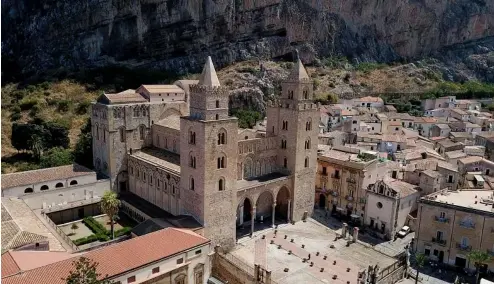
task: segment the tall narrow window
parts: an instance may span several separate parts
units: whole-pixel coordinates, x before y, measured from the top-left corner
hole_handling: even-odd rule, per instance
[[[219,108],[220,107],[220,103],[219,100],[216,100],[216,108]]]
[[[219,178],[218,185],[218,189],[219,191],[223,191],[224,189],[224,181],[222,177],[220,180]]]
[[[307,138],[307,140],[305,142],[305,149],[310,149],[311,143],[309,138]]]
[[[195,145],[196,143],[196,136],[195,132],[191,131],[189,131],[189,144],[191,144]]]
[[[96,140],[99,140],[99,127],[100,126],[96,125]]]
[[[192,177],[190,177],[190,182],[189,189],[191,190],[195,190],[195,185],[194,178]]]
[[[307,156],[305,159],[305,168],[308,168],[309,166],[309,159]]]
[[[219,120],[219,114],[216,114],[215,117],[216,120]]]
[[[120,142],[125,142],[125,132],[123,127],[122,126],[119,130],[120,140]]]
[[[287,159],[285,156],[284,161],[284,168],[287,168]]]
[[[304,99],[307,100],[308,98],[308,91],[306,90],[303,91]]]
[[[225,157],[218,157],[217,160],[217,167],[218,169],[225,168]]]
[[[196,158],[194,156],[190,155],[189,162],[190,167],[192,168],[196,168]]]
[[[144,140],[145,134],[145,127],[141,125],[139,128],[139,130],[140,140]]]
[[[227,141],[226,132],[223,128],[218,134],[218,142],[217,140],[218,145],[226,144]]]

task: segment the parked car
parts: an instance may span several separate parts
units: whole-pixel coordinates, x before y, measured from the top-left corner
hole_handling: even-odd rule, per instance
[[[410,234],[410,227],[408,226],[403,226],[399,232],[397,232],[397,236],[401,238],[405,237],[409,232]]]

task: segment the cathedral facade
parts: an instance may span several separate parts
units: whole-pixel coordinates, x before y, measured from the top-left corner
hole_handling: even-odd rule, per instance
[[[208,57],[199,80],[180,80],[171,85],[144,85],[135,90],[130,90],[115,94],[102,94],[92,106],[93,156],[96,171],[111,178],[112,190],[121,193],[130,193],[148,201],[174,215],[191,215],[204,227],[204,233],[212,242],[227,249],[234,246],[238,232],[242,230],[253,233],[258,223],[273,225],[278,222],[298,221],[312,213],[314,202],[315,178],[317,167],[317,151],[319,112],[317,105],[313,103],[313,85],[301,61],[298,57],[289,76],[282,84],[282,95],[278,101],[269,103],[267,110],[267,122],[265,130],[240,129],[236,118],[229,115],[228,102],[228,90],[220,84],[212,60]]]

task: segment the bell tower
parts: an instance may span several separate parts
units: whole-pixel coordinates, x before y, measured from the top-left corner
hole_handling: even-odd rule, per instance
[[[315,178],[317,167],[318,126],[320,118],[318,107],[313,101],[313,83],[310,78],[296,51],[296,59],[293,67],[287,79],[282,84],[282,95],[278,101],[268,106],[267,112],[268,118],[267,135],[277,137],[279,146],[277,163],[281,171],[291,175],[293,179],[292,195],[292,220],[297,221],[301,219],[306,211],[310,217],[314,203]]]
[[[197,85],[191,85],[190,90],[190,116],[181,117],[181,144],[180,148],[181,170],[181,191],[185,214],[191,214],[203,224],[206,237],[210,239],[214,245],[219,245],[227,249],[233,247],[235,243],[236,192],[237,160],[237,139],[238,125],[237,118],[228,116],[228,90],[220,84],[211,57],[208,57]]]

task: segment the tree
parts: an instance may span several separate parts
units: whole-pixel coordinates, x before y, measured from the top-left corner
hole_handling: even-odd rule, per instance
[[[60,166],[72,164],[74,160],[72,152],[68,149],[64,149],[59,147],[55,148],[53,148],[45,152],[41,157],[40,162],[40,166],[43,168],[55,167]]]
[[[116,193],[115,193],[111,191],[106,191],[103,196],[101,200],[101,208],[104,213],[110,218],[111,236],[112,240],[114,237],[114,222],[115,218],[118,214],[120,204],[120,200],[118,200]]]
[[[476,269],[476,284],[479,283],[480,273],[480,268],[485,264],[491,261],[491,257],[490,254],[484,251],[475,250],[470,252],[467,256],[469,260],[469,261],[473,262]]]
[[[419,276],[419,269],[423,267],[425,263],[426,258],[424,254],[419,253],[415,255],[416,264],[417,266],[416,271],[416,275],[415,284],[419,283],[418,282]]]
[[[92,139],[91,126],[91,122],[90,117],[86,123],[81,129],[81,133],[79,135],[74,152],[75,162],[88,168],[93,168],[93,160]]]
[[[28,142],[36,160],[40,160],[43,153],[43,145],[42,138],[37,135],[34,135]]]
[[[76,224],[78,223],[73,223],[71,226],[72,232],[75,236],[75,230],[76,230],[80,227]]]
[[[98,272],[97,274],[97,269],[98,263],[94,262],[89,259],[85,257],[80,257],[78,260],[73,262],[73,266],[75,266],[75,271],[70,271],[69,276],[65,279],[61,278],[68,284],[114,284],[116,283],[110,280],[100,279],[108,276],[102,277]]]
[[[68,148],[70,143],[70,140],[68,136],[69,132],[68,128],[65,126],[55,122],[48,122],[43,125],[43,126],[47,131],[49,134],[49,140],[45,141],[47,148],[57,147]]]

